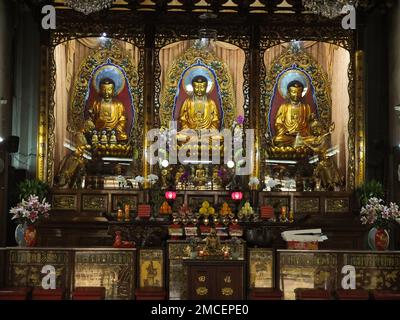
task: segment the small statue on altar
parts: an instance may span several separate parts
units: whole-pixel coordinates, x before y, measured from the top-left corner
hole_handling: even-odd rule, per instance
[[[303,142],[311,149],[312,149],[319,159],[319,161],[314,171],[314,177],[320,180],[321,185],[325,190],[332,191],[337,187],[343,186],[343,178],[340,173],[336,165],[331,158],[327,155],[327,151],[329,147],[329,141],[328,137],[331,135],[335,128],[334,122],[330,125],[329,131],[325,132],[324,131],[320,123],[316,120],[314,120],[311,126],[312,134],[315,139],[308,139]]]
[[[117,139],[116,134],[114,130],[112,130],[111,133],[110,140],[110,144],[114,145],[117,144]]]
[[[103,78],[100,82],[99,94],[101,98],[95,101],[89,109],[89,121],[93,123],[96,129],[100,131],[104,130],[109,131],[115,130],[117,142],[129,140],[126,131],[126,127],[127,119],[125,113],[125,107],[119,100],[115,98],[115,84],[113,80],[108,78]],[[103,141],[103,136],[101,140]]]
[[[219,173],[219,169],[218,167],[214,167],[213,171],[212,178],[213,189],[216,190],[220,190],[222,187],[222,180]]]
[[[206,241],[204,249],[207,255],[212,255],[210,256],[222,254],[221,253],[221,245],[220,240],[218,236],[215,228],[211,228],[210,230],[210,234],[206,237]]]
[[[183,181],[186,175],[184,168],[181,165],[175,175],[175,185],[177,190],[181,190],[184,189],[184,181]]]
[[[205,186],[207,182],[207,173],[206,169],[203,164],[198,165],[198,166],[195,171],[195,175],[193,179],[195,186],[200,188],[201,189],[205,188]]]

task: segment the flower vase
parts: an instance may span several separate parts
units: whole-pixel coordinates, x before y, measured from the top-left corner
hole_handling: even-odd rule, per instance
[[[35,247],[37,243],[37,231],[35,227],[36,226],[30,225],[25,229],[24,237],[26,244],[27,247]]]
[[[383,251],[387,250],[389,248],[390,240],[389,234],[386,229],[380,228],[373,228],[369,231],[368,238],[368,242],[369,246],[372,250]]]
[[[18,224],[15,230],[15,237],[16,243],[17,243],[19,247],[24,247],[26,246],[26,242],[24,238],[26,227],[27,229],[27,225],[25,224]]]

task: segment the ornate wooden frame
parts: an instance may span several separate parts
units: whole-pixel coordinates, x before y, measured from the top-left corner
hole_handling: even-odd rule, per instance
[[[303,10],[297,6],[299,1],[289,1],[293,6],[290,13],[275,13],[278,0],[270,6],[269,14],[253,13],[233,16],[229,13],[221,13],[218,19],[205,23],[195,19],[199,13],[189,12],[182,14],[168,12],[162,17],[153,12],[149,13],[136,11],[141,2],[130,1],[129,10],[114,10],[91,15],[87,17],[71,10],[57,9],[57,29],[43,35],[41,62],[41,84],[38,138],[37,178],[51,183],[53,179],[53,153],[55,140],[54,131],[54,109],[55,71],[54,50],[55,46],[67,40],[84,37],[97,36],[105,32],[114,38],[130,42],[140,49],[140,57],[138,73],[146,77],[138,79],[141,92],[140,106],[143,110],[143,120],[138,123],[138,130],[144,133],[150,127],[160,127],[160,103],[159,99],[161,94],[159,53],[161,48],[173,42],[197,38],[199,29],[205,26],[217,29],[218,41],[228,42],[245,50],[244,83],[244,104],[245,128],[256,128],[256,151],[265,148],[263,136],[266,131],[265,124],[261,117],[265,111],[262,95],[264,88],[261,83],[265,78],[266,72],[263,60],[265,50],[283,42],[289,42],[293,39],[329,42],[350,51],[349,79],[350,111],[348,148],[350,152],[348,167],[348,189],[352,190],[364,181],[365,173],[365,122],[363,76],[363,51],[357,51],[357,35],[355,31],[342,29],[340,19],[328,20],[307,14],[298,14]],[[255,167],[253,175],[261,177],[263,168],[263,159],[259,151],[254,159]],[[142,166],[144,176],[150,171],[143,152]],[[269,1],[261,1],[266,7],[261,10],[268,9]],[[143,134],[143,151],[147,147]],[[156,11],[161,10],[158,6]]]
[[[267,49],[283,43],[292,41],[293,39],[300,40],[320,41],[336,45],[343,48],[349,52],[350,56],[350,61],[348,69],[349,86],[348,89],[350,101],[349,106],[349,121],[348,125],[349,135],[347,146],[349,151],[349,155],[347,185],[347,190],[353,190],[365,180],[365,117],[363,99],[363,93],[359,90],[356,96],[356,89],[363,83],[362,68],[362,59],[355,57],[361,54],[356,52],[356,33],[351,30],[345,30],[340,27],[340,21],[334,21],[329,24],[322,22],[318,28],[315,27],[315,22],[309,15],[303,16],[294,16],[291,26],[281,26],[278,22],[267,27],[261,27],[260,34],[260,49],[259,53],[260,67],[260,82],[263,83],[266,76],[266,68],[264,64],[264,54]],[[267,111],[266,106],[266,101],[261,100],[259,103],[260,107],[257,119],[259,121],[256,126],[259,131],[257,135],[261,140],[259,142],[261,151],[266,148],[266,139],[264,133],[267,131],[265,115]],[[261,153],[258,156],[258,164],[262,177],[265,170],[265,155]],[[265,98],[265,85],[261,85],[261,99]]]

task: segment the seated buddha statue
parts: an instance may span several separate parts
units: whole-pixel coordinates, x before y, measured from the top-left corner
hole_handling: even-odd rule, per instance
[[[97,132],[107,131],[108,132],[115,131],[117,141],[122,142],[128,140],[128,136],[126,132],[126,126],[127,120],[124,105],[119,100],[115,98],[115,85],[114,81],[108,78],[106,78],[101,80],[99,93],[101,98],[95,101],[92,106],[89,107],[89,121],[92,121]]]
[[[185,135],[182,130],[192,129],[193,130],[201,130],[210,129],[219,130],[221,125],[220,113],[215,102],[207,96],[208,79],[203,76],[197,76],[192,79],[193,94],[185,100],[180,110],[178,122],[180,125],[181,132],[177,136],[182,138],[181,140],[185,140]]]
[[[289,146],[292,147],[299,146],[297,137],[307,137],[311,136],[310,131],[310,123],[314,115],[309,104],[304,103],[302,96],[304,85],[299,81],[293,81],[288,84],[287,91],[287,102],[283,104],[279,107],[274,126],[276,134],[273,138],[274,145],[280,147],[285,147]]]

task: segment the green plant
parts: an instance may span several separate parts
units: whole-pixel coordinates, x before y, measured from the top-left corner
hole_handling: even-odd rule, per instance
[[[370,198],[373,198],[384,199],[385,194],[383,186],[379,181],[373,180],[369,180],[371,181],[367,181],[362,185],[356,189],[356,193],[359,203],[360,207],[365,206],[368,202]]]
[[[40,202],[41,201],[47,196],[47,195],[49,191],[49,185],[46,183],[36,179],[27,179],[19,184],[18,186],[19,192],[19,200],[21,201],[25,199],[26,200],[30,197],[28,196],[34,195],[38,196]]]

